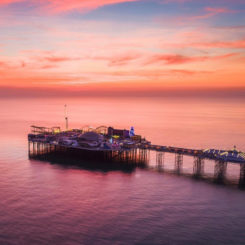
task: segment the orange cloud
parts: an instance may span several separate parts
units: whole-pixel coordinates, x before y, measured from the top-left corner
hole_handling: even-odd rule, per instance
[[[77,57],[73,57],[59,56],[48,56],[44,57],[34,57],[38,60],[42,61],[46,61],[55,63],[70,61],[78,60],[81,59]]]
[[[0,69],[3,68],[8,67],[8,63],[4,62],[5,61],[0,61]]]

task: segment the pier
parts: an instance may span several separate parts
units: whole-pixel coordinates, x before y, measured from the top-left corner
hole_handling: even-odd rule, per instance
[[[139,166],[143,166],[147,164],[148,161],[149,151],[145,149],[134,148],[126,149],[94,149],[82,147],[69,146],[69,145],[56,144],[47,142],[42,142],[30,140],[28,141],[29,157],[32,158],[36,158],[36,157],[44,159],[53,156],[74,157],[83,161],[96,162],[100,162],[101,164],[105,164],[109,163]]]
[[[125,166],[134,166],[147,167],[152,154],[155,154],[156,160],[156,165],[158,169],[164,171],[165,154],[174,154],[174,173],[181,175],[183,170],[184,156],[188,156],[193,157],[193,177],[198,179],[203,177],[204,173],[205,160],[212,160],[214,164],[213,180],[217,183],[224,183],[228,164],[235,164],[240,166],[240,171],[239,186],[245,187],[245,153],[238,151],[235,149],[227,151],[223,150],[209,149],[204,150],[200,149],[191,149],[158,145],[152,144],[138,135],[134,135],[134,131],[131,127],[131,132],[128,130],[118,130],[111,127],[107,128],[104,125],[95,129],[84,128],[80,130],[75,129],[67,131],[61,131],[59,127],[48,128],[32,126],[32,134],[28,134],[28,141],[29,157],[34,158],[38,157],[44,159],[51,156],[56,157],[58,156],[70,159],[74,157],[83,161],[100,163],[101,164],[115,164]]]

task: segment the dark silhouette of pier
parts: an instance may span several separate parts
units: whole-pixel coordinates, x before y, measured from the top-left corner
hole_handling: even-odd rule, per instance
[[[184,156],[189,156],[193,158],[193,169],[192,176],[197,179],[202,179],[205,174],[204,168],[206,159],[214,161],[213,179],[215,183],[224,183],[226,178],[228,164],[233,164],[240,165],[240,171],[239,186],[245,187],[245,153],[236,150],[235,146],[233,150],[226,151],[222,150],[210,149],[203,150],[199,149],[191,149],[158,145],[152,144],[144,139],[139,135],[135,135],[133,126],[130,130],[115,129],[111,127],[101,126],[91,131],[91,128],[85,127],[82,129],[74,129],[68,130],[68,119],[66,116],[66,131],[61,131],[60,127],[55,127],[49,128],[43,127],[31,126],[32,134],[28,135],[29,158],[38,158],[44,160],[50,160],[65,159],[70,162],[76,159],[81,160],[89,165],[108,166],[114,168],[118,168],[147,167],[151,158],[151,153],[156,154],[156,164],[158,169],[164,170],[165,153],[175,154],[174,169],[174,173],[178,175],[183,174],[183,170]]]
[[[113,150],[111,149],[95,149],[74,147],[65,145],[58,145],[44,142],[32,141],[28,140],[29,157],[32,158],[38,157],[44,159],[51,156],[56,157],[61,157],[70,159],[75,158],[84,160],[92,163],[99,162],[102,164],[122,164],[125,166],[129,165],[132,166],[140,166],[142,167],[147,164],[148,160],[148,150],[144,149],[134,148],[120,150],[118,149]]]
[[[239,186],[245,189],[245,163],[236,161],[232,162],[226,161],[210,156],[203,154],[203,151],[180,148],[140,144],[129,149],[96,149],[98,150],[92,149],[81,148],[64,145],[59,145],[43,142],[36,142],[33,140],[28,140],[29,156],[32,159],[36,159],[54,162],[58,160],[58,162],[73,163],[75,162],[90,168],[98,168],[126,170],[133,169],[136,167],[140,167],[144,168],[148,166],[151,153],[156,154],[156,165],[159,170],[164,171],[165,154],[168,153],[176,155],[175,156],[173,173],[179,175],[183,174],[183,170],[184,156],[189,156],[193,157],[193,168],[192,177],[199,179],[203,179],[205,175],[204,169],[205,163],[205,159],[213,160],[214,164],[213,181],[219,184],[224,184],[226,180],[227,164],[240,164],[240,171]],[[75,161],[79,158],[79,162]]]

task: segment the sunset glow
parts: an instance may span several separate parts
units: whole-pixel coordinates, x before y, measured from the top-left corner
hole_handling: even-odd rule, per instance
[[[147,93],[169,90],[208,89],[214,90],[221,89],[245,90],[245,71],[244,67],[245,59],[245,6],[244,1],[238,0],[231,1],[225,0],[209,1],[193,0],[104,0],[100,1],[82,0],[65,1],[51,0],[36,1],[32,0],[0,0],[0,88],[6,95],[17,89],[27,94],[34,90],[84,91],[90,94],[102,92],[110,93],[128,91]]]

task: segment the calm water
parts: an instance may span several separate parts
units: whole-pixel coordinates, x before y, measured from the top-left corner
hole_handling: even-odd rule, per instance
[[[1,100],[0,149],[0,244],[126,244],[245,244],[245,192],[236,188],[208,183],[183,176],[178,176],[145,169],[137,169],[131,172],[95,170],[31,160],[28,159],[26,135],[31,124],[52,126],[57,125],[64,126],[63,107],[66,102],[69,107],[70,126],[78,128],[87,125],[111,125],[124,128],[135,126],[136,132],[145,136],[154,143],[159,144],[199,148],[232,148],[235,143],[239,149],[245,151],[245,100],[198,99],[157,99],[149,98],[127,99],[84,98],[86,99],[35,99]],[[235,179],[239,173],[239,168],[232,164],[229,168],[229,177]],[[193,159],[185,159],[184,171],[191,171]],[[166,156],[165,165],[170,168],[173,164],[172,155]],[[213,163],[208,163],[204,171],[212,173]],[[155,165],[153,156],[151,166]]]

